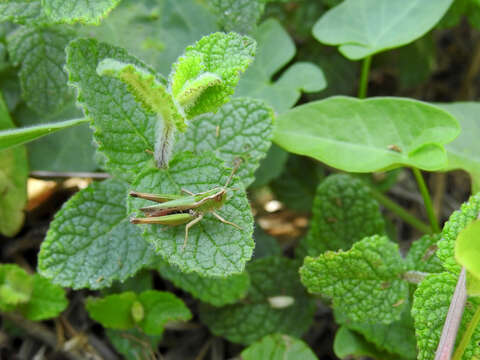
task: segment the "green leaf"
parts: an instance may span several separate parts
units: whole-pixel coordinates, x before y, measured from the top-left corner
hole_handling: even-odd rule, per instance
[[[0,22],[7,21],[11,21],[16,23],[27,24],[34,24],[44,22],[47,20],[43,13],[41,4],[40,0],[3,0],[0,4]]]
[[[390,241],[384,236],[372,236],[355,243],[349,251],[327,252],[316,258],[306,257],[300,272],[302,281],[310,293],[321,294],[333,298],[333,307],[343,310],[351,320],[357,322],[375,323],[377,322],[387,324],[399,319],[408,296],[408,287],[406,282],[401,279],[401,275],[405,272],[406,266],[398,251],[398,246]]]
[[[439,273],[443,271],[442,263],[436,254],[437,247],[437,243],[441,238],[440,234],[436,234],[432,235],[428,234],[413,242],[409,250],[405,259],[409,270],[431,273]]]
[[[258,51],[254,63],[247,71],[240,82],[236,91],[236,96],[248,96],[264,100],[274,108],[277,113],[282,113],[291,108],[298,100],[303,92],[316,92],[326,88],[326,81],[322,71],[316,66],[311,63],[297,62],[284,71],[278,80],[273,83],[272,78],[295,57],[296,49],[293,41],[277,20],[269,19],[260,25],[254,37],[258,43]]]
[[[139,230],[142,226],[145,239],[153,245],[156,253],[162,256],[170,265],[176,265],[184,272],[195,272],[204,276],[218,276],[225,277],[231,274],[242,272],[246,262],[251,258],[254,245],[252,238],[253,228],[253,218],[248,200],[239,180],[234,180],[230,187],[241,188],[237,191],[228,192],[226,204],[217,211],[220,216],[240,226],[242,230],[222,223],[212,215],[208,214],[197,224],[190,229],[187,245],[183,248],[185,236],[185,225],[170,226],[160,225],[136,225]],[[178,155],[172,159],[168,169],[147,169],[139,175],[132,185],[132,190],[140,192],[163,194],[180,194],[182,188],[197,193],[215,188],[225,184],[231,170],[224,167],[222,162],[211,153],[204,153],[198,157],[188,153]],[[128,202],[129,214],[134,214],[139,209],[147,205],[152,205],[152,202],[136,198],[130,198]]]
[[[147,335],[161,335],[163,332],[165,324],[172,321],[187,321],[193,316],[184,303],[172,293],[149,290],[142,293],[138,296],[139,300],[143,306],[145,313],[144,319],[139,324],[139,325]]]
[[[206,305],[200,308],[200,317],[215,335],[222,336],[232,342],[245,344],[249,344],[260,339],[266,335],[279,332],[293,336],[299,337],[307,330],[311,323],[315,307],[314,301],[307,295],[298,278],[297,266],[294,261],[280,257],[270,257],[256,260],[247,265],[247,271],[250,275],[251,285],[246,298],[239,303],[218,308],[211,307]],[[274,298],[282,296],[294,301],[288,306],[282,307],[273,305]]]
[[[435,274],[427,276],[420,284],[415,292],[412,310],[412,315],[414,319],[416,333],[418,353],[417,360],[433,360],[443,327],[452,296],[454,292],[457,280],[456,276],[450,273],[445,272],[440,274]],[[463,333],[479,304],[474,298],[467,301],[458,334],[456,339],[461,339]],[[480,349],[478,346],[480,339],[480,330],[478,327],[473,334],[472,338],[462,358],[464,360],[470,360],[480,357]]]
[[[177,151],[190,151],[197,154],[207,151],[212,151],[229,166],[233,166],[236,160],[241,158],[242,162],[236,174],[241,178],[245,188],[253,182],[255,170],[259,167],[260,160],[266,156],[267,151],[270,146],[273,130],[273,112],[267,105],[260,101],[248,98],[236,98],[220,108],[216,114],[206,114],[198,117],[190,123],[187,131],[184,135],[180,135],[175,147]]]
[[[51,223],[45,240],[42,244],[38,258],[38,270],[40,274],[50,279],[56,284],[76,289],[83,288],[97,289],[110,286],[113,280],[123,281],[133,275],[141,268],[151,262],[153,255],[149,246],[142,237],[139,228],[128,221],[125,205],[125,198],[127,191],[127,184],[114,179],[110,179],[100,183],[93,183],[87,188],[77,193],[66,202]]]
[[[256,224],[254,231],[255,247],[254,256],[255,260],[263,257],[274,256],[281,256],[282,252],[282,249],[279,244],[275,238],[267,234],[260,226],[261,225]]]
[[[274,140],[280,146],[293,153],[310,156],[338,169],[351,172],[371,172],[396,168],[402,166],[411,166],[430,171],[444,169],[447,159],[443,145],[453,140],[459,133],[460,129],[456,120],[448,113],[431,105],[410,99],[394,98],[375,98],[364,100],[345,97],[334,97],[299,106],[278,117]]]
[[[142,169],[153,166],[153,156],[146,152],[154,149],[155,137],[155,131],[158,121],[156,116],[146,112],[120,80],[99,76],[96,71],[98,64],[103,60],[109,58],[126,63],[131,63],[143,69],[150,70],[147,66],[121,49],[92,40],[80,39],[72,41],[67,48],[67,68],[70,84],[78,88],[78,100],[88,117],[92,119],[95,130],[94,135],[99,145],[99,150],[107,157],[106,168],[122,178],[131,181]]]
[[[64,23],[71,24],[79,22],[85,24],[94,24],[99,25],[102,19],[107,16],[109,12],[115,8],[121,0],[97,0],[93,1],[85,0],[73,0],[69,1],[59,0],[42,0],[42,4],[44,11],[52,21],[59,23]]]
[[[240,73],[244,72],[254,58],[256,45],[254,39],[234,33],[223,34],[218,32],[204,37],[192,46],[187,47],[184,54],[173,65],[169,83],[173,96],[178,100],[190,99],[187,103],[180,102],[189,118],[208,112],[216,112],[234,94],[234,89],[238,82]],[[208,73],[216,75],[221,79],[221,83],[213,82],[206,88],[202,87],[192,88],[192,83]],[[195,95],[185,96],[191,91]]]
[[[447,111],[459,121],[462,130],[459,136],[453,141],[446,145],[448,159],[448,163],[445,170],[463,169],[469,173],[472,179],[474,193],[480,190],[480,143],[477,141],[480,136],[480,126],[478,122],[477,115],[480,110],[480,103],[472,102],[460,102],[448,104],[434,104]]]
[[[194,273],[187,274],[180,271],[177,267],[169,265],[162,261],[156,267],[162,277],[172,282],[177,287],[192,294],[192,296],[203,302],[211,304],[218,307],[234,303],[238,300],[244,298],[250,285],[250,281],[248,273],[244,272],[240,274],[235,274],[228,277],[203,277]]]
[[[274,179],[280,175],[287,161],[289,154],[284,150],[275,144],[272,144],[267,153],[265,158],[262,159],[259,166],[255,172],[254,176],[255,178],[254,182],[249,186],[252,188],[258,188],[267,185],[270,181]]]
[[[22,268],[15,264],[0,264],[0,310],[5,311],[11,311],[18,305],[26,303],[30,300],[33,289],[33,278],[26,273]]]
[[[147,336],[140,330],[135,328],[124,331],[109,329],[106,330],[106,334],[112,344],[118,352],[124,356],[128,360],[148,359],[155,351],[162,336]]]
[[[480,213],[480,192],[475,195],[471,196],[467,202],[463,203],[460,209],[452,213],[449,219],[444,225],[441,235],[441,239],[437,244],[438,246],[437,255],[446,270],[457,274],[460,273],[461,267],[456,261],[455,256],[455,242],[461,231],[477,218]]]
[[[95,161],[95,156],[96,148],[92,140],[93,132],[90,128],[88,119],[84,118],[85,123],[74,126],[70,128],[64,128],[60,133],[50,133],[50,135],[34,140],[27,144],[28,159],[31,171],[74,172],[93,172],[99,167]],[[83,117],[81,110],[77,108],[73,101],[58,112],[46,114],[40,118],[35,112],[24,105],[18,107],[13,116],[18,124],[23,127],[27,126],[36,125],[40,123],[50,126],[55,122],[57,126],[67,119],[73,119]]]
[[[1,141],[0,150],[4,150],[24,144],[55,132],[59,130],[65,129],[85,123],[86,123],[90,120],[86,118],[78,118],[80,119],[75,119],[41,125],[13,129],[0,132],[0,139]]]
[[[301,255],[317,256],[327,250],[350,249],[353,244],[368,236],[385,233],[385,224],[378,203],[371,195],[370,188],[360,180],[346,174],[336,174],[328,177],[318,186],[313,207],[313,215],[308,235],[302,239],[298,250]]]
[[[480,235],[480,220],[474,220],[462,230],[460,232],[455,242],[455,258],[458,264],[466,268],[466,270],[477,278],[480,278],[480,265],[478,261],[480,253],[479,243]]]
[[[316,360],[318,359],[306,343],[299,339],[286,335],[278,334],[274,334],[265,337],[259,341],[254,343],[244,350],[242,351],[241,356],[243,360],[256,360],[260,359],[281,360]]]
[[[67,307],[68,303],[64,290],[60,287],[51,283],[51,282],[37,274],[33,275],[33,289],[30,301],[20,307],[21,314],[32,321],[39,321],[57,317]]]
[[[67,76],[64,70],[65,58],[65,48],[74,35],[72,31],[57,27],[46,27],[42,28],[30,27],[20,27],[7,37],[8,50],[14,65],[22,65],[19,74],[22,90],[22,95],[28,106],[40,113],[46,113],[57,110],[65,104],[71,94],[67,84]]]
[[[136,300],[137,302],[137,295],[132,292],[123,292],[125,293],[109,295],[103,298],[87,298],[86,307],[90,317],[101,324],[105,327],[115,329],[128,329],[135,326],[135,322],[132,316],[131,308]]]
[[[123,292],[132,291],[136,293],[140,293],[147,290],[151,290],[153,287],[153,276],[151,271],[147,270],[143,270],[134,275],[123,282],[114,282],[112,286],[108,288],[102,289],[102,294],[106,295]]]
[[[11,237],[15,235],[22,227],[24,219],[23,209],[27,200],[26,182],[28,177],[28,167],[26,151],[24,147],[16,147],[18,148],[0,151],[0,195],[0,226],[0,234]],[[0,134],[6,133],[3,130],[12,128],[14,125],[9,115],[7,107],[0,92]],[[2,146],[6,140],[0,137]]]
[[[261,0],[210,0],[209,2],[214,11],[217,16],[219,26],[226,31],[234,31],[243,34],[250,34],[256,27],[256,25],[264,11],[265,5],[265,1]]]
[[[351,60],[361,59],[379,52],[405,45],[419,38],[429,31],[443,16],[454,0],[407,0],[400,2],[385,0],[378,1],[372,0],[347,0],[327,12],[318,20],[313,29],[313,34],[316,39],[324,44],[338,46],[341,53]]]

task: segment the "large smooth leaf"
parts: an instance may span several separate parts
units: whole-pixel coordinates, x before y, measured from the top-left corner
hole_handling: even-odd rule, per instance
[[[325,44],[339,46],[339,50],[343,55],[352,60],[361,59],[379,52],[407,44],[422,36],[432,28],[442,18],[454,0],[404,0],[400,1],[382,0],[347,0],[323,15],[315,25],[313,29],[313,33],[316,39]]]
[[[291,152],[313,157],[333,167],[350,172],[372,172],[404,166],[411,166],[430,171],[438,170],[446,167],[447,157],[443,145],[451,141],[459,134],[460,128],[455,118],[446,112],[432,105],[414,100],[399,98],[375,98],[364,100],[346,97],[335,97],[313,102],[297,107],[278,117],[274,140],[277,144]]]

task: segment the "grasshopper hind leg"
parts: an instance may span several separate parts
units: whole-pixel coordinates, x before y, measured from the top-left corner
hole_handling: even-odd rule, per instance
[[[228,221],[222,217],[217,213],[214,210],[212,213],[217,219],[223,223],[233,226],[241,230],[243,229],[238,225],[232,222]]]
[[[184,251],[187,244],[188,236],[188,232],[191,227],[203,219],[203,213],[196,218],[189,222],[185,227],[185,237],[184,242],[182,247],[182,251]]]

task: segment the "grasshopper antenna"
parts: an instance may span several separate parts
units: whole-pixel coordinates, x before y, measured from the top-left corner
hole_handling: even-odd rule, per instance
[[[229,184],[233,178],[233,177],[235,173],[238,169],[242,162],[242,159],[238,158],[237,157],[234,161],[234,166],[231,173],[224,186],[225,189]]]

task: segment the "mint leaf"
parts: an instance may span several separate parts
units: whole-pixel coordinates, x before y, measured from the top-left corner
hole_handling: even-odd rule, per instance
[[[441,235],[441,239],[438,243],[437,257],[441,260],[444,267],[447,270],[454,273],[459,273],[461,269],[460,265],[456,262],[454,254],[455,242],[458,236],[463,229],[473,221],[476,220],[480,213],[480,193],[477,194],[470,197],[468,201],[462,204],[460,209],[452,213],[448,220],[444,225]]]
[[[5,311],[9,311],[14,310],[16,306],[26,303],[30,300],[33,289],[33,278],[26,273],[27,272],[15,264],[0,264],[0,310]]]
[[[63,28],[57,27],[21,27],[8,35],[7,39],[8,51],[15,66],[22,65],[19,74],[22,90],[22,95],[28,106],[40,113],[47,113],[58,109],[65,104],[71,93],[67,85],[67,76],[63,69],[65,62],[65,47],[73,37],[74,33]]]
[[[16,23],[25,24],[32,24],[44,22],[47,20],[43,13],[41,4],[40,0],[5,0],[0,3],[0,22],[7,21],[11,21]]]
[[[247,265],[247,271],[250,275],[251,285],[246,298],[239,303],[218,308],[205,305],[200,308],[200,317],[215,335],[222,336],[235,343],[250,344],[266,335],[278,332],[299,337],[307,330],[311,323],[315,306],[314,301],[307,295],[298,278],[297,266],[294,261],[279,257],[270,257],[253,261]],[[275,307],[275,299],[281,296],[287,298],[294,303]]]
[[[155,252],[172,265],[176,265],[184,272],[195,272],[203,276],[216,276],[225,277],[231,274],[242,272],[246,262],[251,258],[254,245],[252,238],[253,228],[253,220],[249,202],[239,180],[234,180],[230,187],[239,189],[235,191],[228,192],[226,203],[216,212],[225,219],[240,226],[241,230],[233,226],[222,223],[210,213],[206,213],[205,217],[197,224],[190,229],[187,245],[183,247],[185,236],[185,225],[168,226],[156,224],[150,225],[135,225],[139,228],[143,227],[143,234],[146,240],[153,245]],[[211,153],[204,153],[199,156],[186,153],[178,155],[172,159],[168,169],[147,169],[139,175],[132,185],[132,190],[145,193],[168,194],[181,194],[182,188],[195,193],[201,192],[224,186],[232,170],[224,168],[222,162]],[[137,209],[154,204],[150,201],[135,198],[130,198],[128,202],[129,213],[138,217],[141,212]]]
[[[297,62],[283,73],[277,81],[273,82],[272,77],[288,64],[295,55],[296,49],[293,41],[277,20],[273,19],[268,19],[259,26],[254,37],[258,43],[258,50],[253,64],[247,71],[239,83],[235,96],[247,96],[264,100],[269,104],[279,113],[283,113],[294,105],[300,97],[302,92],[316,92],[326,88],[326,82],[322,70],[311,63]]]
[[[235,274],[228,277],[203,277],[195,273],[191,273],[187,274],[180,271],[177,267],[169,265],[162,261],[156,267],[162,277],[170,281],[176,286],[189,293],[196,298],[204,302],[217,306],[222,306],[233,303],[245,296],[250,285],[250,281],[248,273],[244,272],[240,274]]]
[[[106,330],[106,334],[112,344],[118,352],[124,356],[128,360],[148,359],[155,351],[162,336],[147,336],[140,330],[134,328],[129,330],[124,331],[109,329]]]
[[[254,231],[255,248],[254,257],[256,259],[269,256],[281,256],[282,252],[282,249],[279,244],[275,238],[267,234],[260,226],[261,225],[256,224]]]
[[[241,178],[243,183],[246,187],[253,182],[255,170],[259,167],[260,160],[266,156],[267,151],[270,146],[273,129],[273,111],[261,101],[248,98],[236,98],[220,108],[216,114],[207,114],[197,117],[190,123],[187,131],[184,135],[180,135],[175,147],[177,151],[190,151],[198,154],[207,151],[215,152],[218,157],[225,161],[228,166],[234,166],[235,160],[241,158],[242,162],[236,174]]]
[[[63,23],[72,24],[78,22],[85,24],[94,24],[99,25],[102,19],[107,16],[109,12],[115,8],[121,0],[97,0],[93,1],[87,0],[73,0],[69,1],[59,0],[42,0],[42,4],[45,12],[52,21],[59,23]]]
[[[318,186],[313,205],[313,215],[309,232],[302,240],[298,250],[300,255],[317,256],[327,250],[336,250],[340,249],[347,250],[356,242],[368,236],[385,233],[385,224],[378,203],[371,195],[369,187],[360,180],[349,175],[343,174],[336,174],[328,177]]]
[[[420,284],[415,292],[412,310],[412,315],[414,319],[417,340],[418,354],[417,360],[433,360],[450,304],[451,299],[454,292],[457,280],[456,276],[447,272],[427,276]],[[467,300],[457,339],[461,339],[462,335],[466,327],[479,305],[479,302],[474,297]],[[462,359],[466,360],[473,359],[480,356],[480,349],[478,346],[480,339],[480,329],[477,328],[474,332],[470,342],[467,347]]]
[[[338,169],[350,172],[369,172],[389,170],[403,166],[411,166],[430,171],[443,169],[446,165],[447,159],[443,145],[451,141],[459,134],[460,130],[457,120],[447,112],[429,104],[405,98],[375,98],[359,100],[353,97],[333,97],[299,106],[279,116],[274,134],[274,140],[278,145],[291,152],[312,157]],[[339,112],[339,107],[344,110]]]
[[[147,290],[151,290],[153,287],[153,275],[151,271],[145,269],[135,274],[135,276],[129,278],[123,282],[115,282],[112,286],[108,288],[102,289],[102,294],[106,295],[123,292],[132,291],[136,293],[140,293]]]
[[[169,83],[173,95],[178,101],[188,99],[188,102],[180,102],[189,118],[208,112],[216,112],[234,94],[234,89],[238,82],[240,73],[245,71],[248,66],[253,60],[256,44],[254,39],[234,33],[223,34],[218,32],[204,37],[194,45],[187,47],[184,54],[173,65]],[[193,83],[206,75],[216,75],[222,82],[209,82],[210,86],[206,87],[200,86],[192,87]],[[189,92],[194,94],[186,96]]]
[[[56,317],[67,307],[68,303],[64,290],[60,287],[51,283],[51,282],[37,274],[33,275],[33,288],[30,300],[25,304],[20,307],[21,314],[32,321],[38,321]]]
[[[133,305],[137,300],[137,295],[132,292],[123,292],[125,293],[109,295],[103,298],[87,298],[86,307],[90,317],[104,326],[104,327],[116,329],[128,329],[135,326],[135,322],[133,318],[131,309]]]
[[[67,68],[70,84],[78,88],[78,100],[88,117],[92,119],[95,130],[94,135],[99,145],[99,150],[108,158],[105,167],[121,178],[132,181],[142,169],[153,166],[153,156],[146,151],[153,151],[155,140],[155,131],[158,121],[156,116],[146,112],[120,80],[99,76],[96,71],[99,63],[105,59],[114,59],[118,61],[135,65],[150,72],[148,67],[135,58],[127,54],[125,50],[101,43],[94,40],[79,39],[71,42],[67,48]]]
[[[316,360],[318,359],[306,343],[299,339],[285,335],[279,334],[273,334],[265,337],[259,341],[254,343],[244,350],[242,351],[241,356],[243,360],[271,359],[272,360]]]
[[[413,242],[409,250],[405,259],[407,263],[407,267],[411,270],[430,273],[439,273],[443,271],[442,263],[436,254],[437,248],[437,243],[441,238],[440,234],[430,235],[428,234]]]
[[[77,193],[66,202],[51,223],[45,240],[42,244],[38,258],[38,270],[40,274],[52,280],[53,283],[76,289],[83,288],[98,289],[110,286],[113,280],[125,280],[151,261],[152,255],[150,247],[141,236],[140,229],[128,221],[125,205],[125,199],[127,192],[127,184],[118,180],[113,179],[98,183],[93,183],[87,188]]]
[[[243,34],[250,34],[255,29],[256,25],[264,11],[265,3],[263,0],[209,0],[210,3],[217,17],[219,26],[226,31],[234,31]]]
[[[28,176],[28,167],[26,149],[22,146],[11,149],[0,151],[0,234],[7,236],[13,236],[21,229],[24,219],[23,209],[27,200],[27,193],[26,184]],[[10,117],[6,104],[3,99],[1,92],[0,94],[0,131],[13,128],[14,124]],[[1,141],[3,146],[4,139]]]
[[[333,307],[346,313],[352,321],[372,323],[377,322],[387,324],[399,319],[408,298],[408,287],[406,282],[401,279],[401,275],[405,272],[406,266],[398,251],[398,246],[390,241],[384,236],[372,236],[355,243],[349,251],[327,252],[316,258],[306,257],[300,272],[302,282],[307,288],[310,293],[322,294],[333,299]]]

